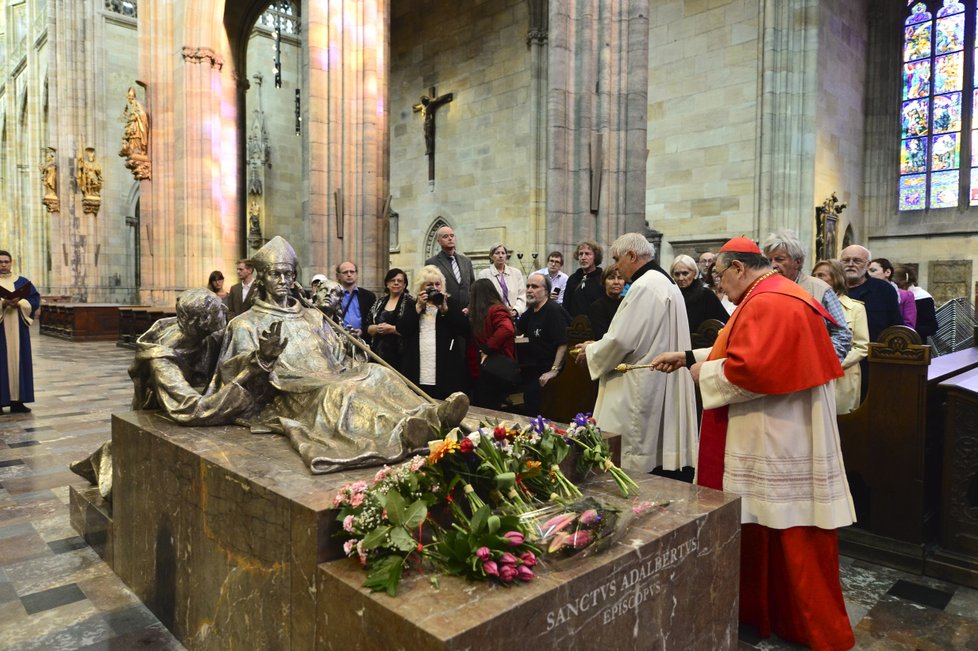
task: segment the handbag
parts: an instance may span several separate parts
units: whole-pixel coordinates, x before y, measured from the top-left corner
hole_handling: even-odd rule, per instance
[[[480,366],[480,373],[489,380],[505,390],[518,390],[521,384],[521,376],[519,364],[513,359],[501,352],[490,352]]]

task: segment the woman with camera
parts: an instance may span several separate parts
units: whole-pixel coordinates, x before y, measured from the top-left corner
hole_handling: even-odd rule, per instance
[[[397,326],[403,342],[402,371],[407,378],[418,385],[433,398],[444,399],[455,391],[464,390],[466,367],[464,345],[458,342],[464,342],[469,330],[468,322],[454,298],[444,293],[445,279],[438,267],[429,264],[419,271],[416,298],[406,306]]]
[[[518,390],[519,370],[515,354],[515,327],[508,308],[503,303],[492,281],[486,278],[480,278],[472,286],[470,293],[469,317],[479,357],[479,373],[476,383],[475,405],[491,409],[500,409],[507,395]]]

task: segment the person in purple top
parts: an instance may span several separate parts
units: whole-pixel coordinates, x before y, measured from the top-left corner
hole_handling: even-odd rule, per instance
[[[912,292],[901,289],[899,287],[892,277],[894,268],[891,262],[885,258],[876,258],[869,263],[868,270],[869,275],[888,282],[897,289],[899,305],[904,324],[908,327],[916,329],[917,310],[914,296]]]

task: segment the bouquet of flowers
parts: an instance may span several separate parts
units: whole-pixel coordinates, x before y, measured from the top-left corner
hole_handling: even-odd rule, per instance
[[[571,441],[582,448],[582,454],[579,463],[579,468],[585,473],[592,471],[608,472],[612,477],[622,495],[627,497],[632,492],[638,492],[638,485],[623,471],[613,463],[609,446],[597,427],[595,421],[591,415],[578,413],[575,417],[568,429],[568,435]]]
[[[600,502],[590,496],[565,506],[553,505],[541,509],[535,513],[525,515],[525,520],[530,526],[535,539],[545,554],[561,557],[578,556],[594,553],[608,547],[624,529],[619,526],[621,511],[613,506]]]
[[[361,480],[342,487],[332,502],[339,511],[345,555],[358,559],[368,572],[364,587],[394,595],[405,568],[414,563],[420,570],[426,563],[443,572],[476,580],[492,580],[504,585],[533,580],[540,556],[556,559],[604,549],[624,527],[620,509],[584,496],[559,468],[575,446],[582,450],[579,465],[585,471],[610,472],[624,497],[638,486],[611,462],[609,448],[589,415],[580,414],[566,431],[540,417],[525,426],[486,425],[469,434],[455,428],[440,439],[429,442],[429,456],[417,456],[398,466],[381,468],[370,483]]]

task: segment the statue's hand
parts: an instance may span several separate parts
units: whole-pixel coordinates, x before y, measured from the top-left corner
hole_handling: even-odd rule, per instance
[[[259,337],[258,356],[259,364],[268,369],[278,358],[284,350],[288,343],[288,338],[282,339],[281,334],[282,321],[276,321],[270,325],[268,329],[261,333]]]

